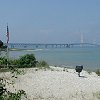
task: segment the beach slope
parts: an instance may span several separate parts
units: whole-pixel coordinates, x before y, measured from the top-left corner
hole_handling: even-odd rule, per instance
[[[14,91],[14,89],[18,90],[21,89],[25,90],[29,99],[27,100],[99,100],[100,98],[100,77],[98,76],[93,72],[89,74],[88,72],[84,71],[81,72],[81,77],[78,77],[78,75],[75,71],[74,69],[66,69],[58,67],[54,67],[50,66],[52,68],[50,69],[45,70],[41,69],[27,69],[26,74],[22,75],[19,75],[15,82],[14,87],[8,86],[7,87],[9,91]]]

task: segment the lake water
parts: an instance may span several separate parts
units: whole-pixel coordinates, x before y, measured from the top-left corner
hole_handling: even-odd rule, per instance
[[[16,58],[20,56],[29,53],[27,54],[34,53],[37,60],[44,60],[50,65],[60,66],[65,65],[72,67],[70,68],[75,68],[76,65],[83,65],[84,67],[84,69],[89,69],[94,70],[99,68],[100,70],[100,47],[91,47],[87,48],[89,47],[86,47],[82,48],[62,48],[56,49],[58,48],[44,49],[31,50],[23,51],[11,51],[10,53],[10,57]]]

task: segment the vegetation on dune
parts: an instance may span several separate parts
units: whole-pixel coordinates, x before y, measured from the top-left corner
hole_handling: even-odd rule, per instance
[[[7,93],[3,95],[0,95],[0,100],[21,100],[23,97],[24,100],[27,99],[27,96],[25,92],[26,91],[20,90],[15,93],[10,92],[8,91],[4,91]]]
[[[37,62],[36,66],[40,68],[49,68],[49,66],[46,61],[40,61],[38,62]]]
[[[100,100],[100,92],[97,92],[92,94],[94,95],[92,96],[96,97],[97,100]]]
[[[18,68],[32,68],[36,67],[43,68],[41,67],[45,68],[49,68],[49,65],[44,61],[40,61],[40,62],[36,60],[35,56],[33,55],[35,54],[27,54],[23,56],[22,56],[17,59],[13,59],[9,58],[8,62],[7,62],[7,59],[6,57],[0,57],[0,72],[2,72],[11,71],[12,73],[12,78],[17,78],[16,74],[17,75],[25,72],[19,70]],[[2,78],[0,78],[0,100],[21,100],[22,96],[25,100],[25,97],[27,100],[27,96],[24,90],[20,90],[15,92],[17,93],[13,93],[9,91],[7,91],[7,89],[5,87],[6,84],[9,84],[7,83],[4,84],[4,81],[7,81]],[[7,63],[9,65],[7,68]],[[12,84],[13,86],[13,83]]]
[[[34,54],[27,54],[23,56],[22,56],[16,61],[19,68],[25,68],[36,67],[36,64],[37,62],[35,57]]]
[[[0,55],[1,57],[0,58],[0,72],[2,72],[11,71],[12,73],[12,78],[17,78],[17,75],[23,73],[23,71],[21,71],[17,68],[28,68],[37,67],[35,66],[39,65],[39,67],[48,67],[48,65],[45,61],[41,61],[41,62],[36,61],[36,59],[34,55],[35,54],[27,54],[23,56],[22,56],[18,59],[10,59],[12,58],[7,59],[7,57],[3,57]],[[7,80],[2,77],[0,77],[0,100],[21,100],[23,96],[23,100],[25,100],[25,97],[27,100],[27,96],[24,90],[19,90],[15,92],[17,93],[13,93],[9,91],[5,88],[6,84],[12,84],[13,86],[13,81],[9,83],[10,82],[5,81]],[[7,47],[8,46],[3,46],[3,43],[0,39],[0,53],[1,55],[1,51],[4,51],[2,50],[6,51]]]
[[[28,54],[21,56],[17,59],[13,59],[9,58],[8,63],[8,65],[16,68],[30,68],[39,67],[40,68],[41,67],[48,68],[49,66],[46,61],[37,61],[34,55],[35,54]],[[5,67],[7,64],[7,58],[5,57],[0,57],[0,68],[7,68]]]
[[[100,75],[100,70],[98,69],[97,68],[96,73],[99,77]]]
[[[0,67],[4,67],[2,66],[1,65],[7,65],[7,58],[5,57],[0,57],[0,63]]]

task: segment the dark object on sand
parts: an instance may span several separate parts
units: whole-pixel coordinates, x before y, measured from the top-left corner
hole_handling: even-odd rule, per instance
[[[80,78],[80,72],[82,71],[83,67],[82,65],[78,65],[78,67],[77,65],[75,69],[76,71],[77,73],[78,71],[78,75]]]
[[[3,45],[3,43],[0,39],[0,47],[4,46]]]

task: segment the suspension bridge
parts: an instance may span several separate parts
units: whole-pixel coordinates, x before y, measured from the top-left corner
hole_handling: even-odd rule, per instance
[[[69,43],[61,44],[45,44],[33,43],[35,44],[31,43],[9,43],[8,46],[10,49],[38,49],[51,48],[66,48],[79,47],[100,47],[100,45],[96,44],[88,43],[71,43],[67,44]]]

